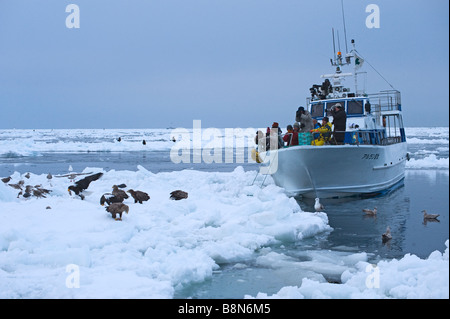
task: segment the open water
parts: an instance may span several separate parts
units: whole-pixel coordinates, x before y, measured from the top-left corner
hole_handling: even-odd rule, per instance
[[[426,259],[433,250],[445,251],[444,243],[449,237],[449,172],[448,168],[449,154],[449,137],[448,128],[407,128],[408,150],[412,158],[407,165],[404,183],[386,195],[370,198],[322,199],[333,232],[305,240],[301,244],[281,245],[272,249],[306,261],[305,251],[367,253],[370,260],[400,258],[409,253]],[[99,130],[73,134],[68,130],[62,133],[11,130],[0,132],[0,177],[9,176],[15,172],[41,174],[63,174],[69,171],[80,172],[87,167],[100,167],[106,170],[135,170],[138,164],[155,173],[188,169],[211,171],[232,171],[237,166],[242,166],[246,170],[258,170],[257,164],[250,163],[174,164],[170,157],[170,130],[103,132]],[[278,272],[249,260],[245,265],[222,265],[210,280],[192,285],[177,292],[175,298],[240,298],[244,295],[255,296],[258,292],[275,293],[284,286],[299,285],[302,279],[284,270]],[[423,223],[422,209],[440,214],[439,221]],[[314,211],[313,200],[296,198],[303,211]],[[386,225],[390,225],[393,238],[388,244],[382,244],[381,235],[386,230]],[[365,217],[361,209],[377,207],[378,217]],[[118,143],[111,140],[120,135],[127,144],[122,150],[117,147]],[[340,278],[331,276],[327,280],[338,283]],[[145,147],[141,146],[142,136],[149,141]],[[98,147],[110,143],[110,147]]]

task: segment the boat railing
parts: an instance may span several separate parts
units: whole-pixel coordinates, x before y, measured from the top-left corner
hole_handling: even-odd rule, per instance
[[[341,144],[358,145],[389,145],[399,143],[403,141],[401,135],[391,135],[384,129],[364,130],[340,131],[336,131],[333,133],[344,133],[345,135],[344,142]],[[299,133],[299,145],[313,145],[311,143],[314,139],[314,135],[317,135],[317,133],[311,133]],[[325,143],[326,146],[328,144],[333,145],[337,145],[338,143],[333,142],[333,135],[330,140]],[[290,147],[286,145],[283,148]]]
[[[401,111],[401,95],[399,91],[395,90],[384,90],[386,91],[381,91],[377,93],[371,94],[367,94],[368,99],[369,99],[371,104],[372,112],[376,113],[380,113],[386,111]]]
[[[345,134],[344,144],[361,145],[389,145],[399,143],[403,141],[400,135],[387,135],[385,129],[375,129],[373,130],[364,130],[346,131]]]
[[[385,127],[371,130],[361,129],[346,131],[335,131],[332,133],[344,133],[344,139],[343,143],[336,143],[332,134],[331,138],[320,145],[381,145],[383,146],[400,143],[404,141],[404,137],[401,131],[396,131],[386,130]],[[299,133],[297,146],[307,146],[314,145],[313,141],[316,138],[320,138],[320,133],[315,133],[306,132],[304,133]],[[267,137],[263,137],[258,144],[258,151],[261,152],[271,149],[270,143],[278,144],[278,148],[288,148],[295,145],[288,145],[280,146],[278,140],[282,137],[271,139]],[[289,141],[291,141],[291,137],[290,135]],[[292,134],[291,132],[286,134]]]

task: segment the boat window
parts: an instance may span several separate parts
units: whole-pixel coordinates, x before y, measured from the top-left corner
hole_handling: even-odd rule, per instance
[[[348,101],[347,108],[347,114],[363,114],[363,101],[361,100],[350,100],[352,101]]]
[[[331,108],[338,103],[341,104],[342,107],[345,107],[345,101],[339,101],[335,102],[327,102],[326,105],[326,112],[327,116],[332,116],[331,112],[330,111]]]
[[[323,117],[324,108],[324,104],[322,103],[318,103],[316,104],[312,104],[311,107],[311,116],[314,117]]]

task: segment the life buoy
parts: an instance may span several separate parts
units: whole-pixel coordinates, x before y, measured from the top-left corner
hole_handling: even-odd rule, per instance
[[[252,159],[258,163],[262,163],[263,162],[259,156],[259,153],[255,150],[257,149],[252,149],[251,155]]]

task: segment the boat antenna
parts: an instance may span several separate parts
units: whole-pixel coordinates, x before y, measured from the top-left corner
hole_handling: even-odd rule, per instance
[[[337,36],[338,44],[338,48],[339,52],[341,52],[340,43],[339,30],[337,30]]]
[[[332,28],[332,34],[333,42],[333,46],[334,56],[333,56],[335,60],[336,55],[335,42],[334,28]]]
[[[347,38],[346,33],[346,27],[345,20],[344,9],[343,0],[341,0],[342,15],[343,21],[344,31],[345,41],[346,53],[348,54]]]

